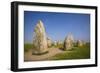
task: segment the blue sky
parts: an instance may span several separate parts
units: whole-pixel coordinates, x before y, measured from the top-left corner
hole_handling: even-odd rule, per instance
[[[90,15],[88,14],[71,13],[64,13],[48,12],[40,12],[28,11],[24,11],[24,39],[25,43],[32,43],[33,39],[33,36],[34,28],[36,25],[38,21],[38,20],[42,20],[42,21],[44,24],[46,31],[47,36],[51,38],[54,42],[55,39],[55,41],[58,40],[64,40],[66,36],[70,33],[72,33],[75,40],[79,40],[80,38],[80,40],[89,41],[90,39]]]

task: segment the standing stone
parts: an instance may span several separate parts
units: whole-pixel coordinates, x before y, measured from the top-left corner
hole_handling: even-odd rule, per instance
[[[45,29],[42,21],[40,20],[39,20],[34,29],[34,35],[33,40],[33,44],[35,48],[33,48],[33,54],[42,54],[47,52],[48,51],[47,46],[47,39]]]
[[[65,38],[64,43],[64,50],[71,50],[72,49],[74,40],[72,35],[70,34]]]
[[[83,46],[83,42],[80,40],[78,40],[77,43],[78,47],[79,47]]]

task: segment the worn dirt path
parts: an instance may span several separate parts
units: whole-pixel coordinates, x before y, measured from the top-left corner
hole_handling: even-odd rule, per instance
[[[24,57],[24,61],[38,61],[41,60],[39,61],[43,60],[47,60],[48,58],[53,56],[59,53],[61,53],[65,52],[57,48],[49,48],[48,47],[49,51],[47,54],[39,55],[32,55],[32,50],[29,50],[29,51],[25,53]]]

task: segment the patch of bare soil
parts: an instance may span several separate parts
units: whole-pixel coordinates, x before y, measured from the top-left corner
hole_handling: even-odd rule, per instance
[[[27,52],[24,53],[24,60],[25,62],[32,61],[40,61],[47,60],[51,57],[59,53],[61,53],[65,52],[57,48],[48,48],[49,50],[49,52],[45,54],[41,55],[32,55],[32,49]]]

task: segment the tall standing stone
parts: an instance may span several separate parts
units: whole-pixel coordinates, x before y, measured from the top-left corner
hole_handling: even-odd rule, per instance
[[[72,35],[70,34],[65,38],[64,43],[64,50],[71,50],[72,49],[74,40]]]
[[[47,46],[47,39],[45,30],[43,22],[40,20],[39,20],[34,29],[34,35],[33,40],[33,44],[35,48],[33,50],[33,54],[39,54],[46,53],[48,51]]]

